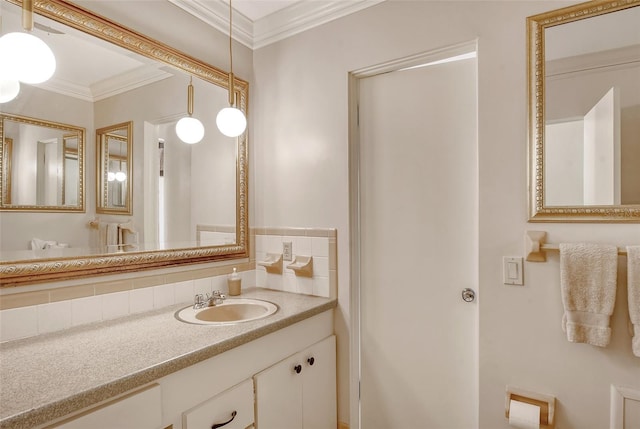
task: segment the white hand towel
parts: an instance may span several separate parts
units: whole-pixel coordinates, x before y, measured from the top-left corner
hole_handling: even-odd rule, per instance
[[[100,249],[104,249],[107,245],[107,224],[103,222],[99,222],[98,225],[97,236],[98,234],[98,246]]]
[[[640,246],[627,246],[628,272],[628,296],[629,314],[632,325],[633,323],[634,334],[632,340],[632,348],[634,355],[640,357]]]
[[[33,238],[30,243],[30,246],[32,250],[41,250],[45,248],[47,243],[45,240],[42,240],[37,238]]]
[[[565,312],[563,318],[563,329],[566,333],[569,342],[586,343],[597,346],[604,347],[609,344],[611,332],[609,322],[615,303],[617,268],[617,246],[582,243],[560,244],[561,293]]]

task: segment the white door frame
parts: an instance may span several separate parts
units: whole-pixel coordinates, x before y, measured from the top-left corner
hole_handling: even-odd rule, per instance
[[[360,429],[361,416],[360,391],[361,365],[360,343],[361,337],[360,322],[361,318],[360,297],[360,272],[361,268],[360,249],[361,226],[360,221],[360,162],[359,95],[360,80],[382,74],[425,65],[443,60],[477,51],[477,40],[473,40],[371,66],[349,72],[348,83],[349,147],[349,189],[350,251],[350,377],[349,383],[350,425],[350,429]]]

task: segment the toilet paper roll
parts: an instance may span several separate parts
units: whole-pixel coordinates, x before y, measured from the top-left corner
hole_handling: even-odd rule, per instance
[[[539,429],[540,425],[540,407],[538,406],[518,401],[512,399],[510,402],[509,417],[509,425],[516,428],[525,429]]]

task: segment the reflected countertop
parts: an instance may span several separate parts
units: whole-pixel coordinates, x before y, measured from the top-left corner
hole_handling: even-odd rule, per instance
[[[187,324],[176,319],[175,312],[185,307],[185,303],[154,311],[0,344],[0,428],[24,428],[39,425],[74,412],[143,385],[325,311],[335,308],[337,300],[257,288],[244,289],[241,297],[267,300],[279,306],[277,313],[263,319],[224,326]]]

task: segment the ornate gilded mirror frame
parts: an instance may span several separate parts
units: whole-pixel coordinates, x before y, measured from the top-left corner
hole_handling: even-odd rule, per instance
[[[49,281],[71,279],[113,273],[133,272],[157,268],[249,257],[248,196],[248,151],[247,132],[237,138],[236,195],[236,240],[234,244],[220,246],[185,248],[166,250],[97,255],[78,258],[68,258],[4,262],[0,263],[0,287],[5,287]],[[230,80],[227,73],[179,51],[64,0],[34,0],[33,9],[35,13],[69,26],[144,56],[167,64],[208,82],[227,89]],[[248,82],[235,77],[235,89],[237,105],[246,115],[248,106]],[[5,0],[19,6],[23,5],[21,0]]]
[[[86,130],[78,126],[18,115],[0,113],[0,140],[2,149],[0,151],[0,189],[2,193],[0,197],[0,211],[23,212],[38,212],[49,213],[53,212],[72,213],[85,213],[85,176],[84,167]],[[77,204],[65,205],[64,182],[64,166],[62,172],[61,185],[62,200],[59,205],[37,205],[35,201],[29,204],[15,204],[12,192],[12,153],[17,142],[7,136],[7,126],[6,122],[28,126],[45,128],[58,133],[66,133],[60,142],[63,146],[63,152],[66,156],[64,148],[67,139],[71,136],[77,139],[77,148],[75,152],[78,161]]]
[[[528,96],[528,156],[529,222],[536,222],[640,222],[640,205],[574,206],[545,206],[544,156],[545,126],[545,29],[559,25],[640,6],[640,0],[625,0],[609,1],[596,0],[532,16],[527,18]]]
[[[132,195],[133,187],[133,121],[96,129],[96,213],[129,215],[133,213],[132,205],[133,199]],[[126,173],[126,179],[120,189],[125,195],[121,204],[114,204],[110,194],[115,185],[119,184],[118,180],[109,180],[109,164],[114,157],[120,165],[119,171]],[[114,141],[118,145],[123,145],[126,149],[126,156],[119,155],[115,157],[111,154],[111,145]],[[124,161],[124,168],[121,167]]]

